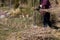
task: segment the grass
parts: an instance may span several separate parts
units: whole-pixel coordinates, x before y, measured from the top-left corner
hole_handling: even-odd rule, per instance
[[[24,8],[23,10],[22,8],[22,13],[24,16],[24,18],[21,14],[19,18],[8,18],[0,19],[0,40],[6,40],[9,36],[10,35],[15,32],[17,32],[17,36],[19,31],[20,33],[22,31],[30,28],[34,21],[33,18],[34,20],[33,15],[36,13],[38,15],[36,15],[37,17],[37,21],[40,21],[38,19],[41,17],[37,16],[39,15],[38,12],[35,12],[30,8]],[[2,8],[1,10],[5,9],[3,10],[5,11],[10,9]],[[25,15],[25,14],[30,15],[28,17],[26,16]]]
[[[9,18],[6,20],[4,19],[0,20],[0,40],[6,40],[7,38],[10,34],[10,33],[19,32],[17,31],[22,31],[30,27],[32,25],[30,25],[32,22],[32,20],[29,20],[29,19],[25,17],[26,18]]]
[[[23,16],[25,13],[29,15],[28,17],[26,15],[25,17],[22,16],[18,18],[4,18],[4,19],[0,19],[0,40],[7,40],[7,39],[10,35],[13,36],[12,33],[15,33],[16,32],[17,34],[14,34],[14,36],[17,35],[17,37],[20,37],[20,33],[21,31],[28,29],[31,27],[31,24],[33,24],[36,21],[36,23],[37,25],[41,25],[41,23],[38,22],[42,20],[40,20],[41,19],[41,15],[37,11],[36,12],[32,10],[31,8],[27,8],[27,9],[22,9]],[[35,14],[35,17],[33,18],[34,15]],[[34,18],[36,19],[34,22]],[[35,13],[36,13],[36,14]],[[9,39],[10,40],[10,39]]]

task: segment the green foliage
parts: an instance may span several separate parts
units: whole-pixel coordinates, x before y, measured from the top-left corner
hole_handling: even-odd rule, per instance
[[[28,0],[19,0],[22,2],[20,3],[27,4],[28,2]]]

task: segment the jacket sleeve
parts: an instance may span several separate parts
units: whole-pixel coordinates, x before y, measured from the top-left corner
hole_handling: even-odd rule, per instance
[[[48,0],[43,0],[42,4],[40,5],[45,6]]]

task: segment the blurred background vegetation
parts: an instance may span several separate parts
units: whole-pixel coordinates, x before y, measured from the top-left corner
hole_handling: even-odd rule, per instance
[[[36,19],[34,16],[34,14],[35,14],[35,16],[37,16],[37,21],[39,23],[38,19],[40,18],[39,16],[40,16],[39,12],[36,11],[35,13],[34,7],[35,7],[39,5],[39,0],[0,0],[0,10],[2,10],[2,12],[4,12],[7,11],[8,13],[10,13],[9,17],[7,18],[0,19],[0,40],[8,40],[9,35],[11,35],[11,33],[17,32],[17,33],[26,29],[30,28],[34,24],[34,18]],[[39,15],[39,16],[38,15]],[[35,21],[36,21],[36,20]],[[17,35],[17,34],[16,34]],[[10,40],[10,39],[9,40]],[[11,40],[12,40],[12,39]]]
[[[0,8],[1,8],[1,10],[3,10],[3,11],[8,11],[8,14],[10,12],[10,17],[18,17],[21,18],[20,16],[27,18],[26,17],[31,17],[31,20],[33,20],[34,21],[34,19],[33,18],[35,18],[35,21],[38,21],[39,22],[38,19],[40,19],[40,17],[39,16],[42,16],[39,14],[40,13],[34,10],[34,8],[39,6],[39,0],[0,0]],[[36,17],[35,16],[37,16],[37,20],[36,20]],[[34,16],[34,15],[36,15]]]

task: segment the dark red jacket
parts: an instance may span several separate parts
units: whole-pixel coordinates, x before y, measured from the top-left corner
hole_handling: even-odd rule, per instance
[[[42,9],[49,9],[51,5],[49,1],[50,0],[40,0],[40,5],[42,5]]]

